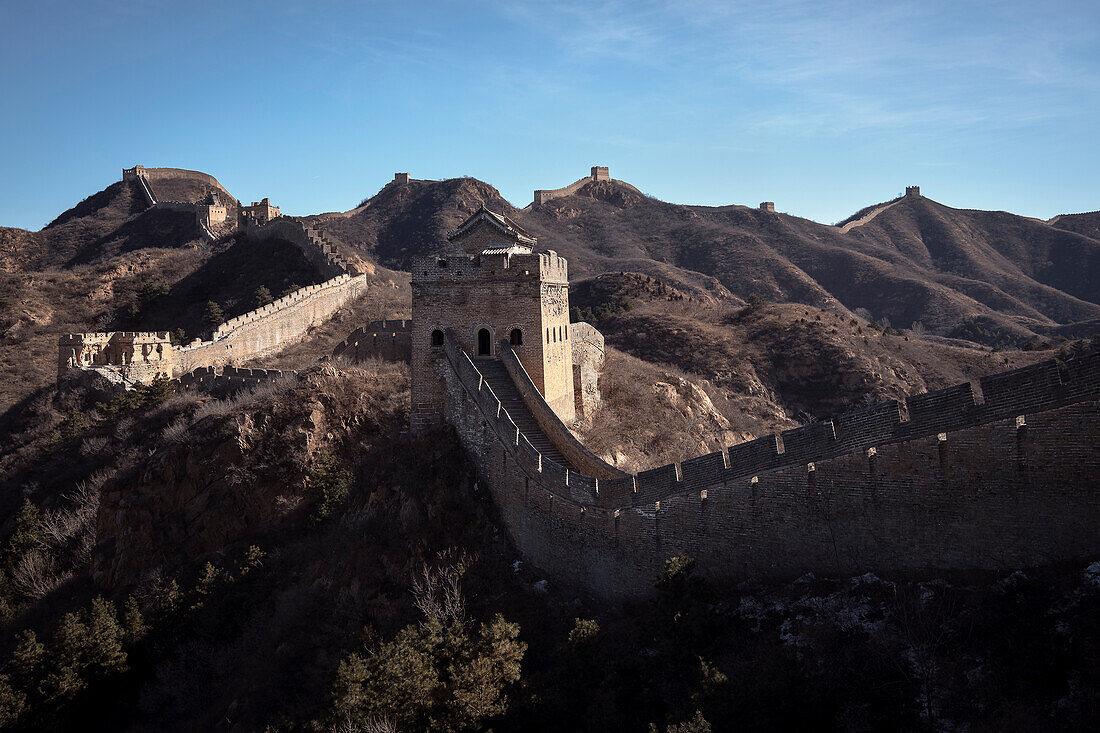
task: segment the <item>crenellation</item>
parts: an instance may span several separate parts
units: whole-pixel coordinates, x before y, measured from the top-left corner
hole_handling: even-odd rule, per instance
[[[975,404],[969,383],[912,398],[914,420],[900,421],[900,403],[893,401],[784,433],[785,451],[775,434],[729,448],[729,469],[721,453],[682,462],[678,480],[675,463],[628,477],[596,481],[542,458],[543,471],[535,470],[531,446],[495,439],[486,445],[476,438],[478,424],[498,435],[491,413],[471,422],[461,398],[480,383],[476,366],[457,348],[451,350],[458,390],[448,412],[469,446],[481,446],[472,454],[521,550],[543,569],[557,572],[557,579],[608,597],[635,596],[670,554],[684,550],[699,559],[704,573],[728,578],[789,579],[807,571],[852,574],[869,571],[920,573],[1000,567],[1008,555],[1023,560],[1041,544],[1051,548],[1045,559],[1099,550],[1090,524],[1100,518],[1100,492],[1076,494],[1068,504],[1050,505],[1046,496],[1064,496],[1065,476],[1096,482],[1100,467],[1091,435],[1099,431],[1100,359],[1071,360],[1062,368],[1091,400],[1066,404],[1069,392],[1061,387],[1047,391],[1048,402],[1026,418],[1027,432],[1021,433],[1019,415],[990,421],[984,404]],[[1019,504],[1021,489],[998,490],[1022,482],[1032,488],[1049,484],[1058,494],[1031,494],[1044,511]],[[1000,513],[1006,518],[992,531],[971,532],[976,511]],[[544,491],[554,520],[525,499],[536,487]],[[1034,522],[1027,537],[1005,531],[1023,521]],[[1051,415],[1072,415],[1058,430],[1049,430]],[[1021,434],[1027,438],[1026,471],[1020,469]],[[878,529],[884,521],[902,532],[883,533]],[[913,558],[931,558],[931,564],[914,564]],[[509,464],[511,450],[522,457]],[[852,449],[863,440],[876,444]],[[961,550],[944,543],[948,536]],[[819,447],[826,455],[809,455]]]
[[[697,485],[706,485],[723,480],[730,470],[726,463],[728,455],[724,450],[711,453],[684,461],[680,464],[682,480],[687,483]]]
[[[128,387],[160,377],[172,379],[206,365],[225,366],[232,362],[265,356],[303,337],[309,328],[327,318],[347,301],[361,294],[367,288],[365,276],[342,275],[330,281],[298,291],[261,308],[229,320],[215,330],[210,341],[196,339],[186,346],[173,346],[169,332],[106,332],[66,335],[59,338],[58,380],[68,377],[71,371],[97,371],[112,382]]]

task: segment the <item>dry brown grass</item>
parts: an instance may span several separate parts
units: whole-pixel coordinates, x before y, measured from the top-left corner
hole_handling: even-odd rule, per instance
[[[723,398],[714,387],[672,366],[655,365],[608,347],[600,382],[603,404],[594,417],[591,427],[580,436],[587,447],[624,470],[638,471],[702,455],[756,435],[765,430],[789,426],[790,422],[762,420],[752,417],[736,404]]]

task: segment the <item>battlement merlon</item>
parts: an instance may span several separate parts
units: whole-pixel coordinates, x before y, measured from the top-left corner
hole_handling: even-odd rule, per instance
[[[531,280],[563,285],[568,283],[568,260],[551,250],[545,253],[490,250],[478,255],[456,254],[421,255],[413,258],[411,267],[414,281],[422,282],[501,281],[507,280],[516,281]]]

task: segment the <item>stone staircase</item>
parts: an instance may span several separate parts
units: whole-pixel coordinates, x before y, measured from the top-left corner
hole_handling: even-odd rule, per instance
[[[307,238],[310,243],[319,250],[329,265],[340,269],[345,272],[349,271],[348,263],[338,252],[336,246],[326,239],[320,231],[309,226],[303,226]]]
[[[502,361],[494,357],[473,357],[473,362],[521,432],[543,457],[571,470],[575,470],[556,446],[545,436],[527,407]]]

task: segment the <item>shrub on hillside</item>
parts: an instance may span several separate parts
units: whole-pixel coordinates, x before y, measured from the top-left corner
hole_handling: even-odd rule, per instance
[[[314,461],[307,478],[307,491],[315,504],[310,519],[316,523],[323,520],[344,504],[347,499],[352,482],[352,473],[333,456],[321,456]]]

